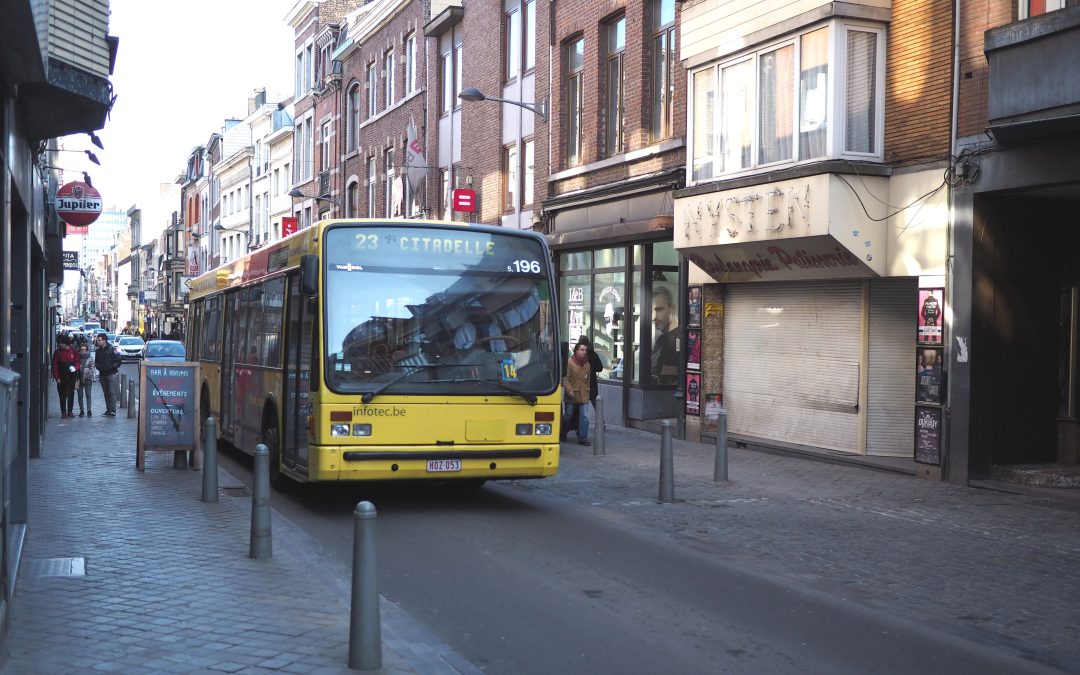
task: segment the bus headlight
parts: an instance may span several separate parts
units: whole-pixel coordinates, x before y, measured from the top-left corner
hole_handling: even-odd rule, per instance
[[[350,436],[350,424],[331,424],[331,436],[335,437]]]
[[[516,435],[521,436],[532,435],[533,427],[531,424],[525,423],[520,424],[516,424]]]
[[[552,435],[552,424],[547,423],[535,424],[535,435]]]
[[[371,436],[372,432],[372,426],[368,423],[363,424],[357,424],[353,425],[353,436]]]

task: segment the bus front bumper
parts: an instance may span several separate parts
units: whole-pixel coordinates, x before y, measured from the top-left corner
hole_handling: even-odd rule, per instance
[[[539,478],[556,475],[559,462],[559,444],[554,443],[514,446],[505,445],[452,447],[446,446],[310,446],[308,481],[344,481],[420,479],[446,480],[465,479],[500,479]]]

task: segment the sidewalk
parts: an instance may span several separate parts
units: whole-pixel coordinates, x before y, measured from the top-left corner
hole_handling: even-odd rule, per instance
[[[30,525],[13,601],[12,622],[0,656],[0,672],[13,674],[106,672],[145,673],[240,672],[347,673],[350,618],[350,570],[323,557],[317,544],[275,512],[273,516],[273,559],[249,560],[251,496],[239,480],[221,471],[219,503],[201,502],[202,472],[172,468],[173,453],[149,453],[144,474],[135,470],[136,421],[120,408],[116,418],[100,417],[104,405],[92,418],[49,419],[42,457],[30,461]],[[454,654],[390,602],[381,602],[384,673],[470,672],[469,663],[454,663]]]
[[[793,455],[729,448],[729,482],[713,483],[715,445],[673,441],[675,503],[658,504],[660,439],[655,434],[609,426],[605,456],[596,456],[593,448],[566,441],[559,475],[551,479],[518,483],[525,488],[543,490],[596,513],[613,524],[648,532],[770,579],[786,579],[807,590],[905,617],[938,632],[1009,650],[1026,658],[1070,672],[1080,672],[1080,514],[1073,500],[1047,497],[1045,493],[1019,494],[921,480],[904,473],[871,469]]]

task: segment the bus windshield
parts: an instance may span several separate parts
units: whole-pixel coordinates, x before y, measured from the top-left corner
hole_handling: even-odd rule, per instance
[[[326,384],[334,391],[376,394],[472,395],[549,394],[558,386],[554,309],[545,247],[535,238],[473,230],[430,226],[345,226],[330,227],[325,234],[325,295]]]

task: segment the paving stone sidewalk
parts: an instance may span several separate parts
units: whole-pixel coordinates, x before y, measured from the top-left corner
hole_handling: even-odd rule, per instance
[[[1009,650],[1040,663],[1069,672],[1080,672],[1080,513],[1070,504],[1050,499],[920,480],[913,476],[732,447],[729,451],[729,483],[713,483],[714,445],[674,441],[675,504],[659,504],[659,436],[645,432],[608,427],[606,456],[594,456],[594,448],[564,442],[560,474],[551,479],[518,483],[525,489],[544,490],[588,509],[614,523],[667,538],[764,577],[784,578],[804,587],[885,612],[896,613],[942,633]]]
[[[201,502],[202,472],[172,468],[172,453],[149,453],[146,472],[135,471],[135,423],[121,408],[117,417],[49,418],[43,457],[30,460],[30,523],[12,608],[12,622],[0,656],[0,673],[113,673],[348,673],[349,570],[334,566],[318,553],[317,544],[274,512],[272,560],[249,559],[251,496],[238,480],[221,471],[219,503]],[[451,664],[455,656],[393,604],[382,601],[383,673],[470,672],[469,663]]]

